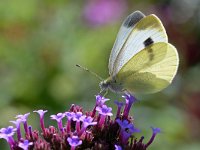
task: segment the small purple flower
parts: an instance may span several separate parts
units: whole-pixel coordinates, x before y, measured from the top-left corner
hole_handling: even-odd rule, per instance
[[[76,113],[72,112],[65,112],[65,115],[69,121],[70,120],[75,116],[73,115]]]
[[[62,120],[65,116],[65,114],[61,113],[56,114],[58,115],[53,115],[49,116],[52,117],[50,118],[57,121],[58,122],[62,121]]]
[[[45,129],[44,120],[44,114],[48,111],[46,110],[34,110],[36,111],[32,111],[38,113],[40,117],[40,125],[43,132],[44,133],[45,133]]]
[[[0,133],[1,137],[7,140],[9,138],[7,137],[12,137],[15,133],[16,132],[16,128],[13,127],[13,126],[9,126],[6,128],[2,128],[0,129]]]
[[[98,122],[93,122],[94,119],[91,117],[90,116],[86,117],[83,121],[83,126],[81,130],[78,134],[80,137],[85,130],[86,132],[86,128],[91,125],[96,125],[97,123]]]
[[[65,112],[65,116],[67,117],[67,123],[66,127],[67,133],[70,133],[71,131],[71,121],[74,116],[75,113],[73,112]]]
[[[124,129],[129,128],[133,125],[131,124],[126,120],[123,120],[123,121],[119,119],[116,120],[116,121],[119,125],[121,130],[126,130]]]
[[[161,129],[159,128],[157,128],[151,127],[153,132],[152,135],[152,136],[148,142],[145,146],[146,148],[153,142],[155,138],[158,133],[161,133]]]
[[[120,117],[121,109],[124,105],[124,102],[120,102],[116,100],[114,102],[118,107],[117,111],[116,118],[119,118]]]
[[[106,117],[106,116],[110,116],[114,115],[111,113],[112,109],[111,107],[107,107],[106,105],[102,105],[102,107],[99,107],[99,105],[96,109],[99,113],[101,115],[100,118],[99,123],[98,121],[99,127],[102,127],[105,121]]]
[[[161,129],[159,128],[157,128],[151,127],[154,135],[159,134],[157,133],[161,133]]]
[[[20,119],[21,119],[22,122],[26,122],[28,117],[30,114],[31,113],[27,113],[23,115],[21,115],[21,114],[16,116],[15,118]]]
[[[78,122],[82,121],[83,121],[83,120],[86,116],[82,114],[84,113],[80,112],[76,112],[73,117],[73,121],[80,121]]]
[[[36,111],[32,111],[38,113],[39,114],[41,118],[43,118],[45,113],[49,111],[46,110],[34,110]]]
[[[71,150],[75,150],[76,147],[82,144],[82,140],[79,139],[78,136],[71,136],[73,137],[68,137],[67,140],[69,143],[71,147]]]
[[[74,114],[73,121],[76,121],[76,131],[79,132],[80,132],[80,121],[83,121],[84,120],[86,116],[81,113],[83,112],[77,112]]]
[[[108,106],[104,105],[101,107],[98,106],[96,109],[99,113],[99,114],[107,116],[111,116],[114,114],[111,113],[112,109],[111,107],[106,107]]]
[[[100,95],[96,95],[96,105],[100,106],[104,105],[105,102],[109,100],[109,99],[106,98]]]
[[[96,112],[96,107],[98,106],[102,107],[100,106],[104,105],[105,102],[109,100],[109,99],[106,98],[100,95],[96,95],[96,103],[94,109],[93,107],[92,116],[90,117],[94,117]]]
[[[116,100],[114,102],[117,106],[121,108],[122,107],[124,106],[124,102],[120,102]]]
[[[87,117],[83,120],[83,127],[87,128],[89,125],[96,125],[97,123],[98,122],[93,122],[94,118],[93,118],[89,116]]]
[[[58,127],[60,130],[61,131],[63,131],[62,119],[66,116],[65,115],[64,113],[58,113],[57,115],[53,115],[49,116],[52,117],[50,118],[57,121]]]
[[[122,150],[121,146],[115,145],[115,150]]]
[[[28,140],[24,140],[23,142],[19,142],[18,146],[24,150],[28,150],[28,147],[31,145],[33,145],[33,142],[29,142]]]
[[[140,130],[135,128],[134,127],[132,123],[130,123],[126,120],[120,121],[122,120],[118,119],[116,121],[119,125],[120,126],[120,130],[123,130],[124,131],[128,129],[132,132],[140,132]]]
[[[127,144],[128,141],[131,136],[134,132],[140,132],[140,130],[135,128],[134,128],[133,124],[130,125],[133,125],[128,128],[125,129],[127,130],[120,130],[120,140],[122,144]]]
[[[17,129],[15,128],[12,127],[14,126],[9,126],[6,128],[1,128],[0,131],[0,138],[2,138],[6,140],[7,140],[7,141],[9,144],[11,148],[13,146],[15,142],[12,136],[14,135]]]
[[[122,120],[118,119],[115,121],[119,124],[120,128],[120,139],[123,144],[126,144],[127,143],[130,136],[135,132],[140,132],[140,130],[135,128],[133,124],[128,122],[127,120],[120,121]]]
[[[14,124],[15,124],[17,130],[17,134],[18,142],[21,138],[21,134],[20,123],[22,122],[21,119],[17,119],[16,121],[9,121]]]
[[[30,114],[31,113],[27,113],[23,115],[21,115],[21,114],[16,116],[15,118],[20,119],[22,120],[20,121],[22,121],[24,125],[24,129],[26,134],[29,135],[28,130],[28,126],[27,121],[28,117]]]
[[[123,96],[126,100],[126,104],[124,109],[123,118],[126,119],[127,119],[132,105],[135,101],[136,103],[136,99],[133,95],[129,94],[126,94]]]

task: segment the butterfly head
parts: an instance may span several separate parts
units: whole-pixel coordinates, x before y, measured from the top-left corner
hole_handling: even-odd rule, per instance
[[[108,89],[110,85],[110,81],[108,80],[104,80],[99,83],[99,84],[101,91],[104,91]]]
[[[112,92],[119,93],[123,92],[123,88],[122,84],[117,82],[114,78],[109,77],[108,79],[101,81],[99,85],[101,89],[101,91],[104,91],[108,89],[112,91]]]

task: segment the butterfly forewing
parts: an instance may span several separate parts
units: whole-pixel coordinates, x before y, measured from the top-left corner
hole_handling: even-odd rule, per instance
[[[108,66],[110,75],[111,75],[114,64],[114,62],[118,54],[126,40],[129,35],[133,29],[136,23],[140,21],[144,16],[145,18],[145,15],[139,11],[136,11],[134,12],[127,17],[124,21],[118,33],[114,46],[113,46],[109,60],[109,64]]]
[[[116,75],[125,64],[126,63],[139,52],[146,47],[152,44],[159,42],[168,42],[168,38],[167,37],[166,32],[160,20],[154,15],[149,15],[140,20],[134,27],[127,37],[127,38],[121,47],[121,48],[117,54],[115,53],[116,56],[112,58],[112,62],[115,57],[115,59],[113,63],[113,69],[111,64],[110,68],[110,75],[113,77],[117,76]],[[114,48],[111,52],[115,52]]]
[[[126,89],[127,90],[132,93],[152,93],[157,92],[163,89],[169,85],[174,77],[177,71],[179,61],[178,58],[178,54],[175,47],[168,43],[163,42],[159,42],[148,46],[142,50],[129,60],[122,68],[119,72],[116,77],[117,82],[124,84],[123,85]]]

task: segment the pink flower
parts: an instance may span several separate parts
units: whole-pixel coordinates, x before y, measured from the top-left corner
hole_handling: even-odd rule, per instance
[[[92,25],[96,26],[110,23],[114,21],[115,21],[120,18],[120,17],[123,13],[126,7],[126,1],[124,0],[88,0],[88,1],[85,7],[84,12],[84,16],[87,21]]]

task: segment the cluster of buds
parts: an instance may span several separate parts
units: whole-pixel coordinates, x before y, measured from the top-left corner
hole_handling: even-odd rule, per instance
[[[38,130],[33,130],[31,125],[28,124],[27,120],[30,113],[22,115],[17,115],[15,121],[10,121],[16,127],[10,126],[0,129],[0,138],[5,139],[8,143],[11,150],[65,150],[69,149],[74,150],[90,149],[95,150],[123,150],[121,149],[130,150],[146,150],[153,141],[156,135],[156,134],[160,132],[160,128],[152,128],[153,134],[149,141],[145,144],[143,141],[144,137],[142,137],[138,140],[133,136],[135,132],[140,132],[140,130],[134,127],[133,118],[129,116],[129,112],[132,106],[136,100],[132,95],[127,94],[123,96],[126,102],[122,102],[114,101],[118,108],[114,119],[111,118],[112,115],[113,117],[112,108],[108,106],[104,103],[110,99],[108,99],[99,95],[96,96],[96,103],[92,111],[86,111],[85,113],[81,107],[73,104],[68,111],[63,113],[59,113],[55,115],[52,115],[49,117],[57,122],[57,127],[51,126],[45,127],[44,115],[48,110],[38,110],[32,112],[38,113],[40,117],[40,122],[41,132]],[[22,135],[20,126],[23,125],[25,134],[23,137]],[[17,134],[16,139],[13,137],[15,133]],[[66,122],[62,121],[66,117]]]

